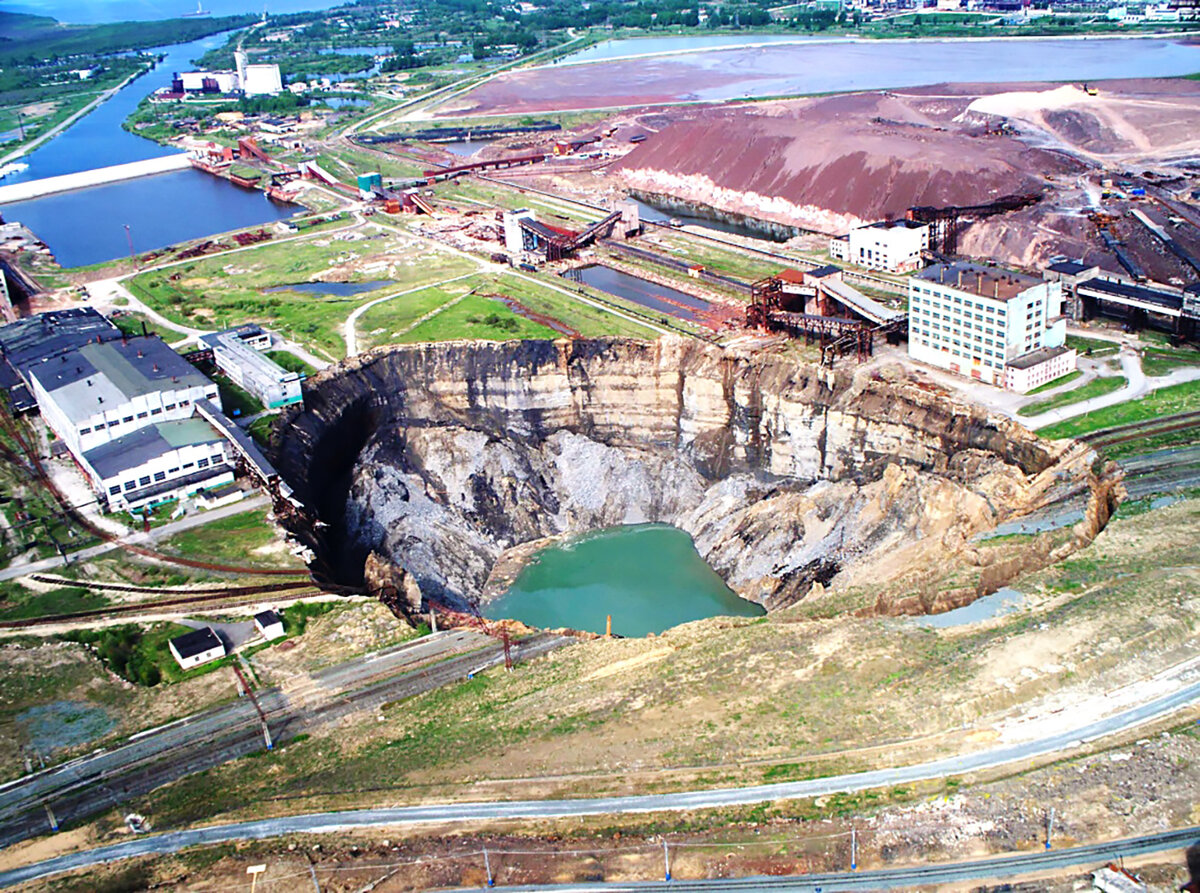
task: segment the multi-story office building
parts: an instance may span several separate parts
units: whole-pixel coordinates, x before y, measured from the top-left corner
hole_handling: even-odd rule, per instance
[[[829,247],[831,258],[857,266],[894,272],[906,272],[920,268],[922,251],[929,248],[929,225],[908,220],[898,220],[874,223],[851,230],[847,235],[832,239]]]
[[[915,359],[991,384],[1022,392],[1057,378],[1075,368],[1075,351],[1065,347],[1066,327],[1061,284],[994,267],[968,263],[934,264],[909,279],[909,355]]]

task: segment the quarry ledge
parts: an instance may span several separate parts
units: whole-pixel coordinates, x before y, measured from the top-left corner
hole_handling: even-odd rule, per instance
[[[311,378],[304,407],[293,408],[274,431],[271,456],[308,509],[293,531],[315,550],[314,573],[340,583],[367,586],[397,613],[411,618],[434,607],[468,611],[544,544],[606,527],[649,521],[674,525],[691,535],[700,554],[738,595],[774,610],[865,584],[911,581],[910,597],[845,606],[857,613],[927,613],[960,606],[1078,549],[1102,530],[1121,495],[1119,472],[1080,443],[1045,441],[1018,425],[908,380],[899,368],[826,370],[769,351],[732,350],[669,336],[652,342],[623,339],[437,343],[381,348],[345,361]],[[1083,505],[1084,517],[1067,534],[995,549],[973,542],[981,531],[1069,498]],[[952,585],[922,583],[928,567],[948,568]]]

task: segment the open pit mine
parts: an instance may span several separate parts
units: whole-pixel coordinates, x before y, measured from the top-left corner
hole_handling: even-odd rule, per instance
[[[314,572],[340,583],[365,586],[409,618],[433,604],[460,611],[477,601],[505,552],[530,542],[629,523],[664,522],[689,532],[702,556],[739,595],[775,611],[830,586],[894,578],[930,567],[963,569],[952,589],[873,609],[889,613],[935,611],[967,603],[1025,570],[1058,559],[1091,540],[1108,520],[1120,483],[1082,444],[1041,440],[1021,427],[894,375],[819,368],[771,351],[739,352],[676,337],[652,342],[616,339],[504,342],[455,342],[381,348],[343,362],[311,379],[304,406],[293,410],[276,429],[272,457],[312,516],[293,530],[315,551]],[[1084,511],[1068,539],[983,567],[972,542],[1000,523],[1072,498]]]

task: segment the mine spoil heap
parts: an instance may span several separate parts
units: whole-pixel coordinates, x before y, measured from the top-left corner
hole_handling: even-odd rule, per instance
[[[541,537],[569,535],[623,523],[666,522],[690,532],[700,553],[738,594],[772,609],[790,605],[821,585],[895,577],[932,562],[972,560],[974,534],[1070,493],[1081,494],[1088,507],[1068,549],[1089,541],[1109,518],[1114,483],[1080,444],[1043,441],[1019,426],[903,381],[890,382],[868,372],[834,372],[768,352],[737,352],[679,337],[650,342],[622,339],[439,343],[383,348],[355,357],[312,378],[305,403],[276,428],[272,458],[320,523],[295,532],[315,547],[317,571],[344,583],[393,588],[403,610],[416,612],[428,598],[457,609],[478,598],[503,551]],[[970,600],[1000,582],[978,567],[971,583],[948,603],[878,607],[882,610],[937,610]]]

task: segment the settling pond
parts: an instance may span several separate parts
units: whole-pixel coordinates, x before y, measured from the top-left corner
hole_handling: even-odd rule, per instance
[[[712,305],[705,300],[669,287],[601,265],[594,264],[566,271],[563,275],[567,278],[584,284],[639,305],[649,310],[689,321],[699,321],[701,314],[711,309]]]
[[[506,594],[480,607],[488,618],[512,618],[540,628],[570,628],[604,634],[607,614],[612,616],[613,634],[632,638],[660,632],[685,622],[716,616],[758,617],[766,613],[762,607],[738,597],[700,557],[687,533],[665,524],[638,524],[606,529],[542,550],[524,567]]]

